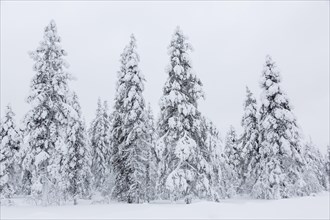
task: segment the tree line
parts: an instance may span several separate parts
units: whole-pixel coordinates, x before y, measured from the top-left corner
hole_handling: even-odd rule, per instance
[[[55,22],[51,21],[45,28],[43,38],[36,50],[29,53],[34,62],[33,69],[35,73],[32,79],[27,100],[30,107],[19,127],[15,122],[15,116],[9,104],[6,109],[1,121],[0,188],[2,204],[11,203],[14,195],[23,195],[40,205],[62,204],[68,201],[78,204],[78,199],[101,198],[102,203],[112,200],[130,203],[141,203],[159,199],[175,201],[180,199],[190,204],[194,198],[218,202],[238,194],[249,194],[252,198],[267,199],[277,199],[308,195],[329,189],[330,161],[330,149],[328,145],[327,155],[322,155],[312,142],[304,139],[287,97],[281,86],[281,80],[276,64],[269,55],[266,58],[260,84],[262,90],[260,109],[252,92],[247,88],[241,125],[243,129],[242,134],[237,134],[234,128],[230,128],[223,143],[217,127],[198,110],[198,100],[204,98],[203,84],[194,71],[189,57],[192,47],[179,27],[175,31],[168,47],[169,65],[166,71],[167,77],[160,102],[160,115],[155,119],[150,106],[143,97],[145,78],[139,67],[140,60],[134,35],[130,36],[130,41],[121,54],[114,101],[110,110],[107,102],[98,99],[95,117],[88,128],[83,118],[77,94],[68,87],[72,77],[67,71],[68,65],[64,58],[68,54],[62,47]]]

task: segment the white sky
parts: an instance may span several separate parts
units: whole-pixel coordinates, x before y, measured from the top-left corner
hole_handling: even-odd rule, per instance
[[[72,87],[78,94],[81,102],[83,113],[88,123],[93,118],[98,97],[105,99],[112,105],[115,91],[116,73],[119,69],[119,58],[124,46],[128,43],[130,34],[134,33],[137,39],[138,49],[141,60],[140,67],[146,78],[145,98],[152,106],[156,116],[160,110],[158,104],[167,75],[164,70],[169,61],[167,48],[176,25],[181,27],[195,49],[191,56],[195,71],[204,84],[206,100],[200,102],[200,109],[207,117],[215,122],[223,136],[232,123],[239,131],[246,85],[254,92],[258,100],[260,96],[259,81],[266,53],[270,54],[279,66],[283,81],[282,86],[288,95],[294,108],[294,112],[306,137],[310,136],[324,153],[329,140],[329,1],[318,2],[310,1],[280,1],[264,2],[260,1],[208,2],[176,2],[172,1],[162,2],[134,2],[80,1],[62,2],[50,1],[42,2],[37,1],[31,2],[19,1],[13,2],[1,1],[1,113],[6,104],[10,102],[20,121],[29,107],[25,101],[29,91],[30,80],[34,74],[32,70],[33,61],[29,57],[27,52],[35,49],[42,38],[44,28],[52,18],[56,20],[64,49],[68,52],[67,60],[70,64],[70,71],[78,79],[72,83]]]

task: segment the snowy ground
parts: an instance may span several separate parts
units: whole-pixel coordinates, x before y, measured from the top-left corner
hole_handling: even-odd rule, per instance
[[[233,219],[330,219],[329,209],[330,205],[329,192],[324,192],[312,197],[307,197],[269,201],[265,200],[252,200],[241,198],[237,198],[223,201],[219,203],[200,201],[196,201],[192,204],[188,205],[181,203],[177,203],[155,202],[151,204],[128,204],[118,203],[89,205],[89,201],[84,201],[78,206],[69,205],[63,206],[39,207],[28,205],[17,199],[15,206],[1,206],[1,212],[0,219],[109,219],[113,218],[118,219],[208,219],[222,219],[220,218]]]

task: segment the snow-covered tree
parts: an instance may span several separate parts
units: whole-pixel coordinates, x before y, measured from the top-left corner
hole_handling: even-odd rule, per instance
[[[241,158],[242,166],[240,171],[240,175],[242,178],[241,192],[249,193],[256,179],[255,167],[259,159],[259,144],[258,140],[259,132],[258,128],[257,109],[257,103],[254,97],[252,92],[246,87],[246,98],[244,104],[244,113],[242,118],[241,125],[243,129],[243,133],[240,138]]]
[[[91,156],[92,158],[91,171],[94,177],[94,189],[99,192],[103,193],[105,185],[105,181],[109,172],[110,148],[110,138],[109,123],[109,119],[107,111],[107,106],[102,105],[101,99],[98,99],[96,115],[90,126],[89,131],[90,142],[91,148]]]
[[[6,198],[11,198],[14,193],[17,193],[20,180],[19,178],[20,174],[20,161],[19,152],[22,139],[20,131],[16,125],[14,117],[16,117],[10,105],[6,106],[3,118],[1,119],[0,130],[0,141],[1,145],[0,158],[0,191],[1,199]]]
[[[330,184],[330,145],[328,145],[327,148],[327,152],[325,156],[325,164],[326,174],[328,178],[329,181],[328,182],[329,186]],[[329,189],[330,191],[330,186]]]
[[[329,186],[328,179],[326,174],[326,170],[324,165],[325,163],[323,156],[319,150],[315,146],[311,139],[309,141],[305,143],[304,148],[303,155],[307,165],[304,171],[304,179],[307,184],[307,186],[311,192],[318,192],[323,190],[327,190]]]
[[[231,197],[236,194],[241,182],[241,178],[240,174],[241,170],[241,150],[239,147],[238,141],[237,137],[236,132],[233,126],[230,126],[230,128],[226,135],[224,151],[221,160],[223,164],[223,183],[225,186],[226,193],[226,197]]]
[[[74,200],[74,203],[76,206],[78,198],[87,198],[90,196],[91,192],[92,175],[90,167],[91,167],[91,153],[90,147],[88,144],[86,126],[81,114],[81,109],[77,94],[73,93],[70,103],[75,112],[70,118],[67,129],[67,139],[68,153],[66,159],[66,163],[65,167],[66,177],[68,181],[68,192]]]
[[[118,73],[118,78],[114,109],[111,135],[113,155],[112,158],[112,166],[114,170],[115,180],[115,187],[113,191],[113,197],[120,201],[125,201],[129,203],[139,203],[147,200],[146,195],[146,179],[146,172],[148,161],[148,156],[150,152],[150,147],[147,122],[147,111],[144,98],[142,94],[144,90],[144,83],[145,79],[138,66],[139,61],[139,57],[136,50],[136,38],[131,34],[129,45],[125,47],[124,51],[121,56],[121,67]]]
[[[24,195],[31,195],[32,178],[32,174],[30,170],[26,169],[23,169],[22,172],[22,177],[21,194]]]
[[[111,167],[111,159],[113,152],[111,145],[111,126],[112,116],[109,111],[107,101],[103,101],[103,118],[104,124],[103,122],[104,130],[104,134],[106,137],[107,143],[106,143],[108,147],[107,154],[105,157],[106,159],[106,168],[105,173],[103,186],[101,190],[101,195],[109,202],[111,198],[113,187],[114,189],[114,175],[113,170]]]
[[[31,195],[32,179],[32,170],[30,166],[26,166],[26,158],[30,156],[29,153],[30,148],[29,141],[28,130],[23,126],[26,126],[25,123],[22,123],[21,131],[22,137],[22,142],[21,147],[19,153],[21,160],[21,183],[20,194],[26,196]]]
[[[201,150],[205,145],[201,137],[201,131],[200,127],[201,121],[201,115],[197,107],[197,102],[199,98],[203,97],[202,84],[195,74],[192,69],[192,63],[189,57],[189,53],[192,49],[191,45],[187,42],[187,38],[178,27],[175,32],[169,46],[170,64],[167,70],[168,78],[163,89],[163,95],[160,102],[160,118],[158,122],[158,129],[160,137],[157,142],[156,148],[157,156],[162,159],[159,164],[159,183],[158,190],[163,198],[178,199],[184,199],[187,203],[191,202],[192,197],[199,197],[208,194],[209,184],[206,175],[206,169],[211,168],[206,157],[209,157],[209,152]]]
[[[230,164],[230,162],[228,157],[223,151],[220,156],[220,165],[221,177],[219,187],[221,191],[221,198],[230,198],[236,195],[237,193],[237,185],[233,185],[237,183],[237,174]]]
[[[260,135],[259,139],[260,147],[260,160],[257,165],[257,180],[253,187],[252,192],[253,197],[257,198],[270,199],[288,198],[288,197],[305,195],[311,193],[306,189],[306,184],[303,180],[302,175],[305,165],[302,153],[303,147],[301,141],[300,133],[295,116],[293,114],[288,98],[280,86],[281,79],[275,63],[270,56],[267,56],[265,65],[262,73],[261,86],[262,92],[259,125]]]
[[[220,163],[221,161],[222,141],[220,135],[220,133],[216,127],[212,122],[208,120],[203,117],[202,121],[203,129],[205,133],[205,145],[208,153],[210,152],[209,162],[211,166],[209,167],[212,169],[207,170],[207,174],[209,181],[210,199],[219,202],[220,198],[224,198],[225,189],[221,183],[222,179],[221,167]]]
[[[104,127],[104,131],[107,136],[107,146],[109,146],[108,151],[107,159],[108,165],[110,164],[110,160],[109,159],[111,154],[110,141],[111,123],[111,115],[109,111],[108,103],[107,101],[103,101],[103,115]]]
[[[43,40],[40,42],[40,46],[34,51],[30,53],[31,57],[35,62],[33,69],[36,73],[33,78],[31,84],[31,92],[27,100],[32,108],[27,114],[25,119],[29,148],[23,162],[24,169],[30,171],[32,176],[32,194],[35,199],[41,199],[44,205],[54,202],[58,203],[61,195],[62,184],[61,167],[64,163],[64,156],[66,153],[65,136],[68,116],[72,109],[68,103],[67,97],[69,93],[68,84],[71,76],[65,71],[68,66],[66,62],[63,58],[67,53],[61,47],[61,39],[57,32],[57,28],[55,22],[51,21],[49,25],[45,27]]]
[[[146,193],[148,202],[156,198],[156,194],[157,174],[157,166],[158,162],[156,153],[155,148],[155,144],[157,136],[153,113],[150,105],[149,103],[147,110],[147,119],[146,123],[147,127],[148,143],[150,143],[150,150],[148,151],[148,155],[147,157],[148,159],[146,167],[146,181],[147,191]]]

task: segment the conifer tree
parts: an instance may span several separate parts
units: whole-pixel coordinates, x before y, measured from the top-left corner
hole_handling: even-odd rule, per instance
[[[309,141],[304,144],[304,148],[303,155],[307,165],[304,171],[304,180],[307,184],[307,186],[311,192],[319,192],[323,190],[327,190],[329,186],[328,185],[328,179],[326,174],[326,170],[324,166],[325,162],[323,157],[321,153],[315,146],[311,139]]]
[[[242,178],[242,182],[241,191],[247,193],[250,191],[253,185],[256,180],[255,168],[257,163],[259,159],[259,146],[258,139],[259,135],[257,113],[257,103],[251,91],[246,86],[246,93],[247,97],[244,103],[244,114],[242,118],[241,124],[243,129],[243,133],[240,139],[241,156],[242,164],[240,175]]]
[[[221,177],[219,187],[221,191],[221,198],[231,198],[237,194],[237,174],[233,168],[230,164],[230,161],[228,157],[225,152],[222,152],[220,156],[220,165]]]
[[[260,135],[259,139],[260,147],[260,160],[257,165],[256,171],[258,177],[256,182],[253,187],[252,194],[255,198],[272,199],[286,198],[294,196],[301,196],[311,193],[306,189],[306,184],[303,180],[302,175],[305,165],[302,153],[302,146],[300,134],[296,119],[293,114],[288,98],[280,86],[281,79],[275,63],[270,56],[266,56],[266,63],[262,75],[261,86],[262,90],[259,126],[260,124]]]
[[[25,170],[29,170],[32,176],[32,192],[34,199],[41,200],[44,205],[54,202],[60,202],[62,180],[61,171],[61,166],[63,166],[64,158],[67,149],[64,142],[68,116],[72,110],[67,100],[67,94],[69,94],[68,83],[70,79],[70,75],[65,71],[68,66],[63,57],[67,55],[61,46],[61,39],[57,32],[57,28],[55,22],[51,21],[49,25],[45,28],[43,40],[38,48],[34,51],[30,53],[31,57],[35,62],[33,69],[36,73],[31,82],[31,92],[27,101],[32,107],[26,116],[25,120],[26,124],[26,132],[28,136],[28,140],[29,148],[23,162]]]
[[[209,199],[214,201],[219,202],[220,198],[224,198],[224,194],[225,190],[221,184],[222,178],[221,167],[220,163],[221,161],[222,141],[220,135],[220,133],[214,124],[203,117],[202,121],[203,121],[205,136],[205,143],[207,151],[211,153],[210,154],[209,162],[211,165],[210,167],[211,169],[207,171],[209,182],[210,192]]]
[[[325,157],[325,165],[326,173],[328,180],[328,185],[330,185],[330,145],[327,146],[327,151]],[[330,186],[328,188],[330,191]]]
[[[107,154],[106,156],[107,166],[107,170],[108,174],[106,175],[109,175],[110,167],[111,163],[110,159],[112,154],[111,143],[109,142],[111,142],[110,138],[112,137],[110,136],[111,130],[111,115],[109,111],[108,103],[109,102],[105,101],[103,103],[103,118],[104,134],[106,142],[106,146],[108,146]]]
[[[32,179],[32,171],[29,166],[25,166],[26,164],[26,158],[27,158],[32,155],[29,155],[28,153],[30,149],[29,142],[28,130],[22,126],[26,126],[25,123],[22,123],[21,133],[22,135],[22,142],[21,147],[19,152],[21,164],[21,184],[20,193],[23,195],[27,196],[31,195]]]
[[[111,136],[113,153],[112,160],[112,166],[114,170],[115,180],[115,187],[113,191],[113,197],[120,201],[125,201],[129,203],[139,203],[147,200],[146,195],[146,172],[150,147],[147,123],[147,111],[144,99],[142,94],[144,90],[144,83],[145,79],[138,66],[139,61],[139,57],[136,51],[136,42],[135,38],[132,34],[129,45],[125,47],[124,51],[121,56],[121,67],[118,76],[117,88],[116,92]]]
[[[96,115],[90,126],[89,133],[91,148],[91,154],[92,158],[91,171],[94,177],[94,189],[99,192],[102,192],[106,178],[107,173],[108,169],[110,144],[110,137],[107,129],[108,117],[106,110],[102,104],[101,100],[99,97],[97,105]]]
[[[114,188],[114,176],[113,169],[111,169],[111,159],[113,152],[111,145],[111,123],[112,117],[110,113],[109,112],[108,105],[107,101],[103,101],[103,118],[104,124],[103,122],[104,128],[104,135],[106,136],[105,141],[106,139],[106,144],[108,147],[106,158],[106,165],[104,181],[103,188],[102,186],[101,192],[102,196],[109,201],[110,201],[113,188]]]
[[[146,167],[146,183],[147,191],[146,193],[148,202],[156,198],[157,170],[157,163],[158,165],[157,156],[155,150],[155,144],[157,136],[154,119],[153,113],[149,102],[147,110],[147,122],[146,120],[147,129],[148,143],[150,143],[150,150],[148,151],[148,155],[147,157],[148,159]]]
[[[26,167],[24,162],[29,155],[28,152],[30,149],[30,147],[28,141],[28,137],[26,134],[26,129],[22,129],[24,130],[21,130],[22,134],[22,144],[19,152],[21,160],[21,170],[22,174],[21,183],[21,188],[20,190],[21,194],[27,196],[27,195],[31,195],[32,177],[31,169],[28,169],[31,167]]]
[[[0,191],[1,199],[6,198],[11,198],[14,194],[18,192],[18,185],[20,181],[19,177],[20,173],[20,169],[19,164],[20,164],[19,155],[20,146],[22,141],[20,132],[16,125],[14,117],[16,117],[10,105],[8,105],[5,110],[3,118],[1,119],[0,134],[1,151],[0,152]]]
[[[225,184],[224,185],[226,186],[225,190],[228,191],[226,197],[231,197],[236,194],[241,182],[240,176],[241,166],[241,151],[239,147],[236,132],[233,126],[230,126],[230,128],[228,132],[227,132],[223,158],[222,158],[224,165],[223,171]]]
[[[68,150],[67,159],[65,167],[66,177],[69,183],[68,192],[74,200],[74,203],[76,206],[78,198],[88,198],[91,193],[91,188],[92,176],[90,168],[91,166],[91,154],[87,139],[87,133],[85,124],[81,114],[81,109],[77,95],[74,92],[71,99],[71,107],[75,110],[75,114],[70,117],[69,121],[67,134],[68,136],[67,140]]]
[[[178,199],[185,199],[186,203],[190,203],[192,198],[208,194],[209,184],[206,175],[206,171],[210,166],[206,158],[209,157],[209,152],[201,150],[205,145],[201,136],[201,115],[197,107],[197,102],[199,98],[203,97],[202,84],[195,74],[192,69],[192,63],[188,55],[192,48],[187,39],[178,27],[174,34],[169,47],[170,63],[168,70],[167,69],[168,78],[163,89],[163,95],[160,102],[160,118],[158,124],[158,129],[160,137],[157,142],[157,155],[161,160],[159,166],[159,185],[158,189],[163,198]]]

